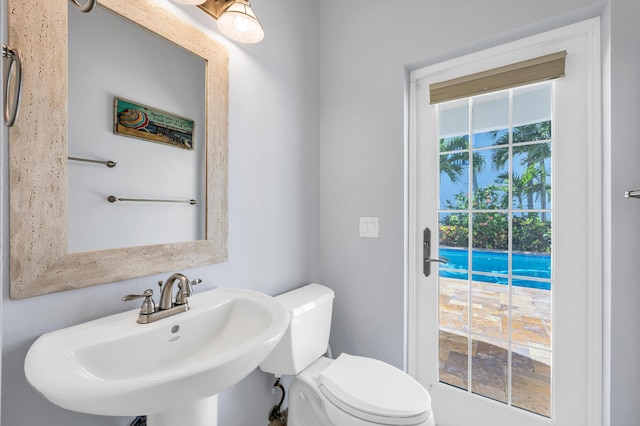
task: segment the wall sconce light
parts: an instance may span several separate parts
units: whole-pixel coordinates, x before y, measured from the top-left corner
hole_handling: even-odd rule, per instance
[[[179,3],[194,5],[198,5],[199,8],[217,20],[218,27],[222,34],[231,39],[240,42],[250,44],[260,42],[264,37],[264,31],[261,25],[252,9],[248,0],[173,0]]]

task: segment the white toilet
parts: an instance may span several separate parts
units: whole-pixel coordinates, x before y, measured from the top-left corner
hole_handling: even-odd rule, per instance
[[[288,390],[288,426],[365,426],[376,425],[435,426],[429,394],[419,383],[401,370],[383,362],[369,358],[342,354],[335,360],[323,356],[327,350],[330,330],[334,292],[327,287],[317,284],[310,284],[275,297],[290,311],[291,322],[286,333],[270,355],[260,366],[261,370],[278,376],[295,375]]]

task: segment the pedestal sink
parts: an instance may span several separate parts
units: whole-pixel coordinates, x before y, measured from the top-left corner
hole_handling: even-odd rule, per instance
[[[263,361],[283,335],[289,323],[289,315],[285,308],[272,297],[254,291],[218,288],[190,296],[188,311],[148,324],[136,324],[139,310],[134,310],[106,317],[42,335],[34,343],[26,356],[25,369],[27,380],[52,403],[70,410],[99,415],[128,416],[147,415],[149,426],[182,425],[215,425],[216,394],[244,378]]]

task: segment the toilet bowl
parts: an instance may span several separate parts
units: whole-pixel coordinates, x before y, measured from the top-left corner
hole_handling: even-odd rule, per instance
[[[416,380],[397,368],[378,360],[343,353],[335,360],[323,356],[327,350],[334,294],[332,290],[319,284],[311,284],[275,297],[290,310],[291,322],[285,335],[270,355],[260,366],[261,370],[274,374],[278,377],[285,375],[293,375],[288,394],[288,426],[360,426],[383,425],[414,426],[435,426],[429,394]]]

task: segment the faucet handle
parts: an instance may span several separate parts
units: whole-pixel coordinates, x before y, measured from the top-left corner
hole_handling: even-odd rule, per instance
[[[122,297],[122,301],[129,301],[140,298],[144,297],[145,298],[143,302],[141,307],[140,314],[148,315],[155,312],[156,308],[154,300],[152,298],[153,290],[147,288],[143,293],[138,295],[136,294],[132,294]]]
[[[176,297],[176,305],[182,305],[187,303],[187,297],[192,296],[193,292],[192,286],[201,283],[203,280],[198,278],[192,281],[187,281],[185,288],[182,287],[182,283],[177,284],[179,288]]]

